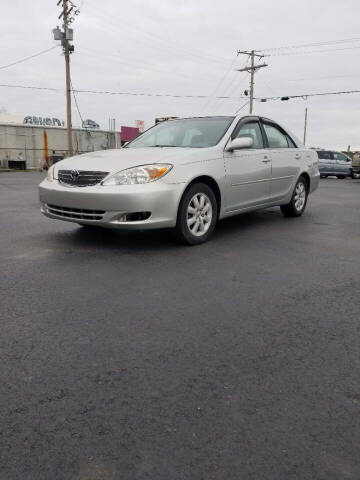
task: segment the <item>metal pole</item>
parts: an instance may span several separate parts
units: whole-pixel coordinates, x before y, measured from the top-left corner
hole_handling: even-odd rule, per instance
[[[307,127],[307,119],[308,113],[308,109],[306,106],[305,111],[305,118],[304,129],[304,133],[303,142],[304,146],[306,145],[306,141]]]
[[[69,40],[67,39],[68,21],[68,0],[63,0],[63,7],[64,29],[64,33],[65,37],[64,42],[64,50],[66,73],[66,97],[67,119],[67,128],[68,150],[68,155],[73,156],[72,128],[71,102],[71,91],[70,68],[70,63]]]
[[[254,81],[255,67],[254,65],[255,53],[253,49],[251,52],[251,60],[250,79],[250,98],[249,113],[252,114],[253,112],[253,107],[254,87]]]

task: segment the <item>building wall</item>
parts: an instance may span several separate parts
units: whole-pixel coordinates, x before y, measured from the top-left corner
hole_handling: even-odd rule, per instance
[[[59,127],[49,127],[14,124],[0,124],[0,167],[7,168],[9,160],[17,160],[20,152],[27,163],[27,168],[42,168],[49,161],[49,157],[54,155],[59,158],[67,156],[67,129]],[[113,148],[117,148],[121,146],[120,133],[101,130],[73,129],[73,144],[74,154],[79,154],[91,151]]]

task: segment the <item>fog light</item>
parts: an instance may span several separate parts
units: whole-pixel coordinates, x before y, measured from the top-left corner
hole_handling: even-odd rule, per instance
[[[142,221],[146,220],[151,216],[151,212],[130,212],[132,213],[127,213],[120,215],[117,219],[118,222],[129,222]]]

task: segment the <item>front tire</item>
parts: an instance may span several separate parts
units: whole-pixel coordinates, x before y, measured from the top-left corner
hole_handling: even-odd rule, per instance
[[[205,242],[209,239],[213,232],[217,221],[218,213],[218,207],[216,198],[214,192],[207,184],[201,183],[195,183],[185,192],[181,200],[178,212],[176,228],[176,235],[181,242],[190,245],[197,245]]]
[[[306,207],[308,195],[308,186],[306,181],[304,177],[300,176],[297,182],[290,202],[286,205],[281,205],[281,211],[285,217],[298,217],[302,215]]]

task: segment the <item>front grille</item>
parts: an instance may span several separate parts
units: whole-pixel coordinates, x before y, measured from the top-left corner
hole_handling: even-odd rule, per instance
[[[46,207],[49,213],[59,216],[63,217],[76,219],[83,220],[101,220],[106,211],[100,210],[81,209],[69,207],[65,207],[54,205],[47,204]]]
[[[70,186],[76,186],[81,187],[97,185],[107,176],[109,172],[96,171],[62,170],[58,170],[58,178],[60,183]]]

